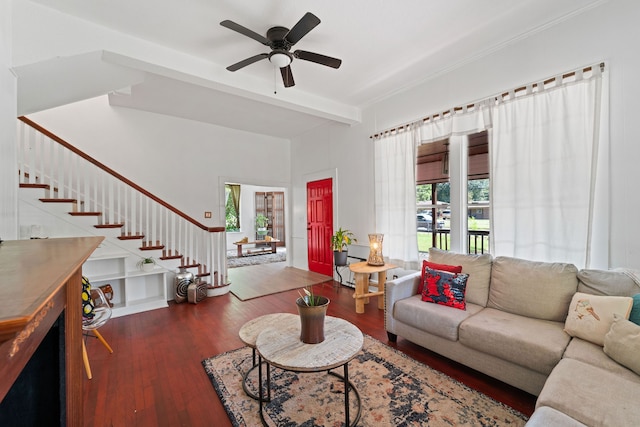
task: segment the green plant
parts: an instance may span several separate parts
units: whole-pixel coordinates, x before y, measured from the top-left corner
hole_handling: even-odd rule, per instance
[[[145,258],[141,258],[137,263],[138,268],[142,268],[144,264],[156,264],[156,260],[152,257],[143,257]]]
[[[268,219],[265,215],[261,214],[257,214],[255,220],[257,229],[258,228],[262,228],[266,227],[268,223]]]
[[[322,300],[321,301],[321,296],[314,295],[312,286],[307,286],[309,287],[304,288],[304,293],[307,295],[302,295],[299,290],[298,293],[300,295],[300,299],[304,302],[306,306],[316,306],[320,304]]]
[[[343,252],[343,248],[345,248],[358,240],[354,238],[354,234],[349,230],[344,230],[340,227],[331,238],[331,244],[333,251]]]

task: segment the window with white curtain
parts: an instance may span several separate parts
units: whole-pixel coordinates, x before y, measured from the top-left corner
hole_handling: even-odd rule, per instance
[[[413,172],[416,185],[441,184],[447,180],[442,176],[434,178],[436,182],[426,182],[419,157],[423,145],[447,141],[450,222],[449,249],[458,252],[466,251],[473,246],[467,238],[476,229],[480,229],[479,217],[489,217],[489,251],[496,256],[503,255],[542,261],[570,262],[581,268],[608,268],[609,261],[608,100],[608,72],[602,63],[524,86],[496,96],[426,118],[420,121],[374,137],[376,171],[385,171],[385,177],[395,177],[393,187],[376,179],[376,218],[402,217],[402,231],[395,226],[398,250],[393,254],[401,260],[414,261],[412,253],[403,253],[399,246],[416,244],[414,223],[410,231],[406,224],[413,220],[422,200],[417,196],[418,203],[409,204],[405,197],[395,203],[379,203],[379,198],[395,190],[406,195],[407,177]],[[430,210],[433,216],[438,216],[440,198],[432,185]],[[481,160],[489,167],[488,174],[477,171]],[[487,138],[486,148],[479,143],[480,138]],[[401,158],[413,154],[412,163]],[[488,198],[485,189],[490,175]],[[383,229],[388,226],[389,222],[382,221]],[[444,168],[433,175],[443,175]],[[403,216],[397,211],[404,206]],[[423,199],[427,192],[421,188]]]
[[[489,253],[490,221],[488,131],[481,131],[459,139],[461,143],[467,145],[465,152],[467,156],[466,168],[453,168],[461,173],[450,179],[449,161],[451,154],[449,150],[450,140],[448,139],[422,144],[417,149],[417,179],[416,192],[418,215],[428,215],[429,219],[435,218],[436,230],[418,226],[418,247],[421,255],[426,254],[431,246],[446,250],[451,249],[451,232],[462,236],[466,233],[466,239],[461,239],[459,250],[471,253]],[[465,195],[460,206],[455,207],[453,214],[451,208],[451,192]],[[466,232],[459,225],[460,221],[466,221]],[[461,190],[464,183],[467,191]],[[459,163],[455,156],[453,161]]]

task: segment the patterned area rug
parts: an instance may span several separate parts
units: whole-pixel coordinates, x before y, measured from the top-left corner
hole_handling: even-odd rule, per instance
[[[523,426],[527,419],[523,414],[496,401],[370,337],[365,335],[364,347],[361,353],[349,363],[349,378],[358,390],[362,401],[362,415],[357,426]],[[294,373],[272,368],[271,373],[272,401],[265,404],[265,417],[269,426],[344,426],[344,385],[339,379],[325,373]],[[258,410],[258,402],[248,397],[242,389],[242,376],[252,365],[251,348],[245,347],[203,360],[203,365],[234,426],[261,426]],[[247,384],[249,389],[257,393],[257,368],[249,374]],[[353,390],[350,394],[350,414],[356,414],[355,400]],[[342,374],[341,367],[335,371]]]
[[[251,255],[242,257],[238,257],[236,251],[227,251],[227,268],[235,268],[244,266],[264,264],[278,262],[282,262],[286,260],[286,250],[283,248],[279,248],[277,253],[273,254],[274,253]]]

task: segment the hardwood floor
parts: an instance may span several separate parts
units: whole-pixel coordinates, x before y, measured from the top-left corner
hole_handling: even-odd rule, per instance
[[[84,379],[84,412],[87,426],[231,426],[226,413],[201,364],[202,359],[241,347],[238,331],[245,322],[260,315],[278,312],[296,313],[295,302],[299,292],[294,290],[242,302],[231,294],[206,299],[197,305],[170,303],[169,308],[112,319],[100,330],[115,352],[110,355],[98,340],[89,340],[87,347],[93,375],[93,380]],[[528,415],[533,412],[535,397],[441,357],[399,337],[393,347]],[[333,282],[314,286],[314,291],[331,299],[328,315],[344,318],[358,326],[364,332],[388,345],[382,310],[377,310],[376,297],[366,306],[364,314],[356,314],[351,289]]]

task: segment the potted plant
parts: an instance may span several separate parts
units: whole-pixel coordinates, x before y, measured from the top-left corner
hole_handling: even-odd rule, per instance
[[[312,287],[308,287],[304,289],[305,295],[299,293],[300,297],[296,301],[297,308],[300,317],[301,327],[301,333],[300,338],[302,342],[309,344],[316,344],[324,341],[324,325],[327,310],[330,300],[324,296],[314,295]]]
[[[146,272],[152,271],[157,263],[153,257],[145,257],[143,258],[142,258],[138,261],[137,266],[142,270]]]
[[[265,236],[268,232],[266,227],[267,227],[269,219],[264,215],[262,214],[257,214],[256,217],[255,221],[256,225],[256,231],[259,236]]]
[[[344,230],[340,227],[331,238],[331,245],[334,252],[334,261],[336,266],[342,266],[347,265],[347,258],[348,246],[357,241],[355,238],[353,233],[349,230]]]

